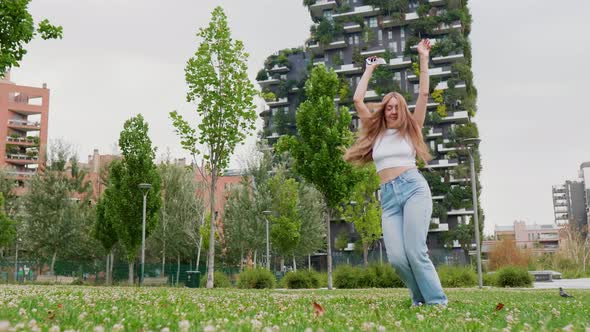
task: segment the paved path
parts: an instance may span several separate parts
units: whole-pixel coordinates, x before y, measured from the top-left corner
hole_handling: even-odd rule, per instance
[[[565,289],[590,289],[590,278],[582,278],[580,279],[555,279],[551,282],[534,282],[534,288],[545,289],[552,289],[552,288],[556,289],[562,287]]]

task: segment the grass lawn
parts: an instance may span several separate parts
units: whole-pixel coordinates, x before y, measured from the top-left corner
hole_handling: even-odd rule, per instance
[[[69,286],[24,286],[0,285],[0,331],[19,330],[64,331],[68,330],[91,331],[212,331],[249,331],[254,330],[279,331],[345,331],[349,330],[376,331],[423,330],[441,331],[502,331],[505,327],[511,330],[548,331],[560,330],[590,331],[590,290],[567,290],[574,298],[561,298],[556,290],[510,289],[489,288],[484,290],[472,289],[446,289],[450,302],[446,309],[436,306],[410,307],[407,289],[317,290],[267,290],[152,288]],[[324,313],[319,315],[313,305],[314,300],[324,308]],[[503,308],[496,311],[497,303],[504,303]]]

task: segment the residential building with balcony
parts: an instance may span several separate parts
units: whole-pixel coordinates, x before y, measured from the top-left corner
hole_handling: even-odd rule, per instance
[[[578,178],[574,180],[566,180],[564,184],[556,185],[552,186],[552,197],[554,209],[555,223],[559,225],[573,223],[579,229],[587,232],[589,227],[590,213],[590,162],[581,163],[578,173]]]
[[[494,247],[499,241],[506,240],[514,241],[517,246],[522,249],[526,249],[537,255],[546,254],[552,254],[558,252],[562,242],[560,228],[559,226],[554,224],[541,225],[535,224],[527,224],[523,221],[514,221],[513,225],[503,226],[505,225],[495,225],[494,232],[494,240],[483,241],[482,246],[482,252],[487,255],[492,251]]]
[[[271,55],[257,76],[267,106],[260,114],[264,121],[262,136],[272,145],[283,135],[296,133],[295,112],[305,97],[303,91],[305,81],[314,66],[324,65],[338,74],[342,91],[335,100],[336,107],[346,106],[353,116],[350,128],[354,132],[361,126],[351,99],[365,69],[365,58],[372,56],[384,57],[386,64],[379,67],[380,75],[375,72],[365,97],[367,102],[380,101],[385,94],[391,91],[398,91],[405,97],[410,111],[414,111],[418,93],[418,58],[416,47],[421,38],[429,38],[433,45],[429,67],[431,96],[427,103],[428,112],[423,136],[434,158],[429,164],[420,166],[432,189],[434,209],[428,240],[430,248],[463,252],[458,242],[452,239],[454,230],[461,224],[470,224],[473,214],[468,157],[458,144],[461,139],[478,137],[477,126],[472,121],[476,111],[476,90],[473,84],[471,70],[471,50],[468,38],[471,22],[469,11],[464,2],[437,0],[426,1],[410,0],[406,7],[392,1],[389,8],[379,8],[376,4],[381,2],[370,0],[306,0],[312,20],[311,35],[304,48],[283,50]],[[479,155],[475,150],[477,174],[480,168]]]
[[[49,101],[50,91],[44,83],[42,87],[34,87],[18,85],[10,80],[10,71],[0,81],[0,152],[0,167],[4,167],[10,176],[18,182],[17,194],[23,193],[24,182],[38,171],[39,166],[44,164],[47,144]]]

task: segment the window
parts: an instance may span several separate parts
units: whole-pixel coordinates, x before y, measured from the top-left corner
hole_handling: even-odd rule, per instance
[[[380,28],[378,31],[378,41],[379,45],[383,45],[383,32]]]
[[[401,73],[399,72],[395,72],[394,75],[394,80],[399,82],[400,80],[401,82]]]
[[[377,26],[377,17],[371,17],[369,20],[369,27],[372,28],[376,28]]]
[[[418,94],[419,92],[419,84],[414,84],[414,89],[413,89],[415,94]]]
[[[289,112],[289,107],[284,107],[284,114],[288,114]]]
[[[356,85],[358,85],[360,81],[360,76],[357,76],[356,79]]]
[[[354,37],[354,44],[357,45],[360,43],[360,39],[358,34],[355,34]]]
[[[390,30],[388,32],[388,39],[393,39],[393,32],[394,31]]]
[[[325,17],[328,21],[332,21],[332,10],[325,10],[324,13],[324,19]]]
[[[390,41],[389,44],[389,48],[391,52],[398,52],[398,45],[396,41]]]
[[[353,45],[354,43],[354,38],[352,35],[348,37],[348,43],[349,45]]]
[[[287,79],[287,75],[286,74],[282,74],[280,77],[281,80],[286,80]]]
[[[405,40],[402,39],[401,44],[401,50],[405,50],[406,44],[405,45]]]
[[[402,27],[400,29],[400,35],[402,39],[405,38],[405,29],[406,28]]]
[[[275,109],[274,107],[271,111],[273,117],[276,115],[277,111],[276,107]]]

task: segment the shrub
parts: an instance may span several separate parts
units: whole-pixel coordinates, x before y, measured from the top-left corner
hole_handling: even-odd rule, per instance
[[[338,288],[348,289],[353,288],[362,288],[361,283],[362,273],[361,269],[353,267],[349,265],[340,265],[334,270],[333,277],[333,282],[335,287]]]
[[[484,286],[497,286],[497,275],[494,273],[484,273],[482,276],[482,282]]]
[[[366,268],[354,267],[347,265],[340,265],[334,272],[334,286],[337,288],[344,288],[348,289],[353,288],[368,288],[377,287],[381,288],[404,287],[403,283],[399,277],[395,272],[392,266],[388,264],[375,264]]]
[[[477,285],[477,275],[470,267],[450,266],[440,266],[438,269],[438,273],[441,283],[443,287],[471,287]]]
[[[530,254],[525,250],[520,249],[516,246],[515,241],[506,239],[501,241],[497,242],[492,250],[489,255],[489,262],[490,268],[494,270],[500,268],[504,266],[518,266],[523,268],[527,268],[530,260]]]
[[[529,274],[527,270],[521,267],[511,266],[507,266],[497,271],[497,286],[502,287],[531,287],[533,282],[533,276]]]
[[[369,270],[373,271],[376,277],[376,287],[385,288],[398,288],[405,287],[403,282],[396,273],[393,267],[389,264],[374,264],[369,267]]]
[[[258,269],[253,269],[244,271],[239,275],[238,284],[238,288],[252,288],[257,289],[270,288],[274,288],[276,281],[276,279],[272,272],[268,270],[260,268],[256,268]]]
[[[285,275],[281,281],[285,287],[292,289],[311,288],[318,288],[320,283],[320,277],[318,272],[306,270],[301,270],[296,272],[290,272]]]
[[[224,273],[219,271],[215,271],[214,274],[214,288],[230,288],[233,286],[232,285],[228,276]],[[207,279],[207,274],[205,273],[201,278],[200,283],[200,287],[206,287]]]

